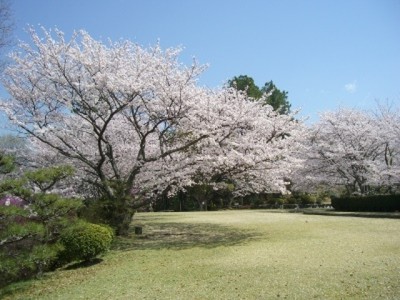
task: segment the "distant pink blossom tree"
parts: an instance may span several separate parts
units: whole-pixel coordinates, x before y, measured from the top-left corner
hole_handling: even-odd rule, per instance
[[[400,183],[399,168],[399,148],[400,136],[396,128],[395,114],[384,113],[378,115],[353,109],[340,109],[336,111],[323,113],[319,122],[311,127],[309,138],[303,156],[305,160],[304,168],[300,170],[295,179],[298,189],[309,189],[313,186],[323,185],[330,188],[345,187],[350,194],[355,192],[365,194],[375,191],[385,192]]]

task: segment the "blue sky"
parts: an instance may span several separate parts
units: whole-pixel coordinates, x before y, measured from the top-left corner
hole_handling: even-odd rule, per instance
[[[144,46],[153,45],[159,40],[162,47],[184,46],[181,62],[190,63],[193,55],[202,63],[210,64],[209,69],[200,77],[200,84],[213,88],[220,86],[235,75],[250,75],[260,86],[272,79],[279,89],[287,91],[293,108],[302,108],[302,115],[310,117],[310,122],[317,120],[318,112],[334,109],[341,106],[370,109],[376,106],[376,101],[388,101],[400,106],[400,0],[272,0],[168,0],[79,0],[12,0],[12,5],[17,28],[15,34],[17,38],[25,41],[29,38],[24,31],[28,24],[35,26],[41,25],[47,28],[57,27],[68,35],[76,29],[84,29],[97,39],[108,40],[129,39]]]

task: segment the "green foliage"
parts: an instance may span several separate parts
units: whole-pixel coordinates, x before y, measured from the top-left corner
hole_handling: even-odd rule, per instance
[[[316,197],[313,195],[306,193],[296,193],[290,196],[293,200],[292,203],[295,203],[300,205],[315,204],[316,202]]]
[[[261,88],[262,92],[269,94],[270,93],[272,94],[266,99],[265,104],[269,104],[270,105],[277,111],[281,114],[288,114],[290,111],[291,104],[287,101],[288,95],[287,97],[288,93],[287,91],[281,91],[277,88],[273,82],[274,81],[270,81],[266,83],[262,89]]]
[[[24,177],[30,182],[36,186],[43,192],[47,191],[54,187],[55,184],[73,175],[75,170],[70,166],[58,166],[54,167],[44,168],[38,170],[26,172]]]
[[[343,211],[369,211],[373,212],[386,211],[388,212],[393,211],[400,211],[400,195],[375,195],[371,196],[360,196],[342,197],[338,198],[336,197],[332,197],[332,205],[336,210]]]
[[[110,200],[104,198],[91,200],[87,200],[84,207],[79,210],[79,216],[84,219],[90,222],[98,224],[106,224],[112,227],[115,231],[117,235],[127,235],[134,213],[134,211],[128,204],[128,200],[122,197]]]
[[[27,243],[22,243],[19,248],[14,248],[14,253],[6,253],[3,251],[0,252],[0,287],[8,284],[17,280],[27,279],[43,272],[51,269],[58,256],[58,253],[63,249],[60,243],[50,244],[37,244],[31,247],[26,247]]]
[[[56,184],[65,179],[73,175],[74,171],[71,166],[56,166],[54,167],[44,168],[37,170],[25,172],[20,178],[12,178],[3,180],[0,184],[0,193],[4,195],[5,194],[10,194],[21,197],[21,198],[28,199],[32,197],[34,193],[34,189],[31,187],[36,187],[43,193],[49,191],[56,186]]]
[[[1,218],[0,220],[6,218],[11,218],[28,217],[29,215],[29,211],[25,209],[15,206],[6,206],[0,205],[0,214]],[[0,234],[1,236],[1,232]]]
[[[241,204],[245,206],[245,207],[258,208],[263,205],[266,201],[266,198],[263,196],[265,195],[252,193],[243,197],[243,200]],[[275,201],[274,202],[275,204]]]
[[[43,238],[46,232],[44,225],[34,221],[30,221],[28,217],[21,222],[21,220],[16,222],[9,222],[9,226],[3,226],[2,231],[0,235],[2,246],[5,244],[12,244],[10,243],[30,238],[34,238],[39,239]]]
[[[44,222],[37,221],[38,215],[34,215],[28,210],[22,208],[10,206],[0,206],[0,213],[0,286],[5,285],[14,281],[28,278],[50,269],[56,258],[60,245],[54,242],[49,242],[49,237],[51,233],[49,225]]]
[[[65,216],[69,216],[70,214],[74,214],[77,210],[81,208],[83,204],[80,199],[72,199],[64,198],[56,194],[49,194],[39,193],[33,195],[32,200],[32,208],[38,216],[39,218],[48,222],[56,220]]]
[[[280,114],[289,114],[291,105],[288,100],[288,92],[279,90],[273,82],[273,81],[266,82],[264,86],[260,89],[254,82],[253,78],[246,75],[241,75],[228,81],[228,85],[237,89],[238,90],[246,92],[247,96],[248,96],[256,100],[262,99],[263,94],[270,94],[264,101],[264,105],[271,105],[275,111],[276,111]]]
[[[293,198],[283,196],[278,198],[277,198],[275,202],[275,205],[279,205],[280,207],[280,205],[289,204],[295,204],[293,200]]]
[[[76,199],[67,199],[55,194],[48,193],[51,187],[53,187],[61,180],[72,174],[72,169],[68,167],[54,167],[28,172],[20,178],[3,180],[0,184],[0,194],[5,195],[14,195],[24,199],[27,206],[23,207],[14,204],[6,205],[0,205],[0,286],[17,280],[26,279],[51,269],[56,266],[59,253],[64,247],[58,242],[61,231],[65,230],[76,218],[76,212],[82,205],[81,201]],[[35,194],[34,186],[38,186],[41,192]],[[14,196],[6,196],[12,200]]]
[[[239,75],[241,76],[236,76],[231,80],[228,81],[228,85],[235,88],[240,91],[244,91],[250,97],[256,100],[260,99],[262,97],[263,93],[255,83],[253,79],[253,78],[250,77],[246,75]]]
[[[12,172],[15,168],[14,162],[14,158],[12,157],[13,156],[0,154],[0,174],[6,174]]]
[[[19,178],[11,179],[12,178],[5,179],[1,182],[0,183],[0,195],[4,196],[5,195],[12,194],[12,195],[20,197],[24,199],[29,199],[32,193],[32,191],[28,186],[27,188],[27,183],[26,179],[22,177],[23,178]]]
[[[112,227],[115,231],[117,235],[127,235],[135,211],[131,204],[131,200],[129,194],[127,194],[127,187],[126,182],[119,180],[111,180],[106,182],[113,191],[113,196],[111,199],[105,195],[96,199],[86,201],[86,208],[81,211],[81,215],[87,220],[94,223],[106,224]]]
[[[280,207],[283,205],[284,208],[292,208],[306,206],[308,205],[317,203],[317,196],[312,194],[304,193],[291,193],[293,194],[283,195],[272,195],[274,194],[268,195],[264,195],[267,196],[263,200],[263,204],[267,204],[267,207],[276,207],[274,208]]]
[[[67,228],[62,232],[60,240],[65,249],[61,253],[61,257],[63,260],[70,261],[81,260],[88,261],[107,251],[110,247],[114,236],[113,231],[110,227],[104,225],[94,224],[82,221],[74,225]]]

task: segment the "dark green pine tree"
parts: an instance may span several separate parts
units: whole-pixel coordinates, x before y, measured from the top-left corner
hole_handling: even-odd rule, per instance
[[[288,92],[279,90],[272,81],[266,82],[264,86],[260,89],[255,83],[253,78],[246,75],[234,76],[229,82],[228,80],[228,85],[237,89],[241,91],[245,91],[248,96],[256,100],[265,99],[261,97],[265,94],[263,93],[270,94],[265,100],[264,104],[272,105],[273,109],[281,114],[286,114],[290,113],[290,109],[291,105],[288,100]]]
[[[48,270],[54,266],[63,247],[58,241],[60,233],[64,228],[73,223],[76,218],[78,209],[82,206],[82,201],[75,199],[68,199],[52,193],[47,192],[60,181],[72,175],[73,169],[69,166],[59,166],[27,172],[18,178],[6,178],[0,181],[0,288],[14,281],[29,278]],[[0,173],[8,173],[12,171],[12,157],[0,154]]]
[[[260,90],[266,94],[271,93],[271,95],[267,98],[265,103],[270,105],[277,111],[281,114],[288,114],[290,111],[291,104],[287,101],[288,96],[288,92],[279,90],[272,81],[268,81],[270,82],[265,83],[264,87]]]
[[[241,91],[245,91],[248,96],[252,98],[257,100],[261,98],[263,94],[263,93],[255,83],[253,79],[253,78],[250,77],[246,75],[239,75],[241,76],[236,76],[232,79],[228,81],[228,85],[237,89]]]

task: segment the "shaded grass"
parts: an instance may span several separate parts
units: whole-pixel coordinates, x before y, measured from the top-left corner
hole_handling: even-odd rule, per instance
[[[144,226],[144,233],[141,235],[136,235],[134,240],[132,237],[125,238],[121,237],[117,239],[112,250],[146,250],[169,249],[179,250],[188,249],[195,247],[209,248],[222,247],[227,247],[241,244],[254,238],[259,234],[255,232],[236,230],[226,226],[205,223],[203,224],[177,223],[170,222],[166,223],[162,223],[146,222]]]
[[[399,235],[400,221],[388,219],[369,219],[270,213],[263,211],[226,211],[220,212],[166,213],[137,214],[132,225],[143,227],[143,235],[117,239],[113,249],[103,258],[103,262],[89,267],[57,271],[46,275],[41,279],[9,286],[3,295],[6,299],[269,299],[273,298],[300,299],[397,299],[400,294],[400,239]]]
[[[90,267],[100,263],[103,262],[103,259],[99,258],[94,258],[94,259],[87,261],[78,262],[70,264],[63,269],[68,270],[70,270],[84,268]]]

